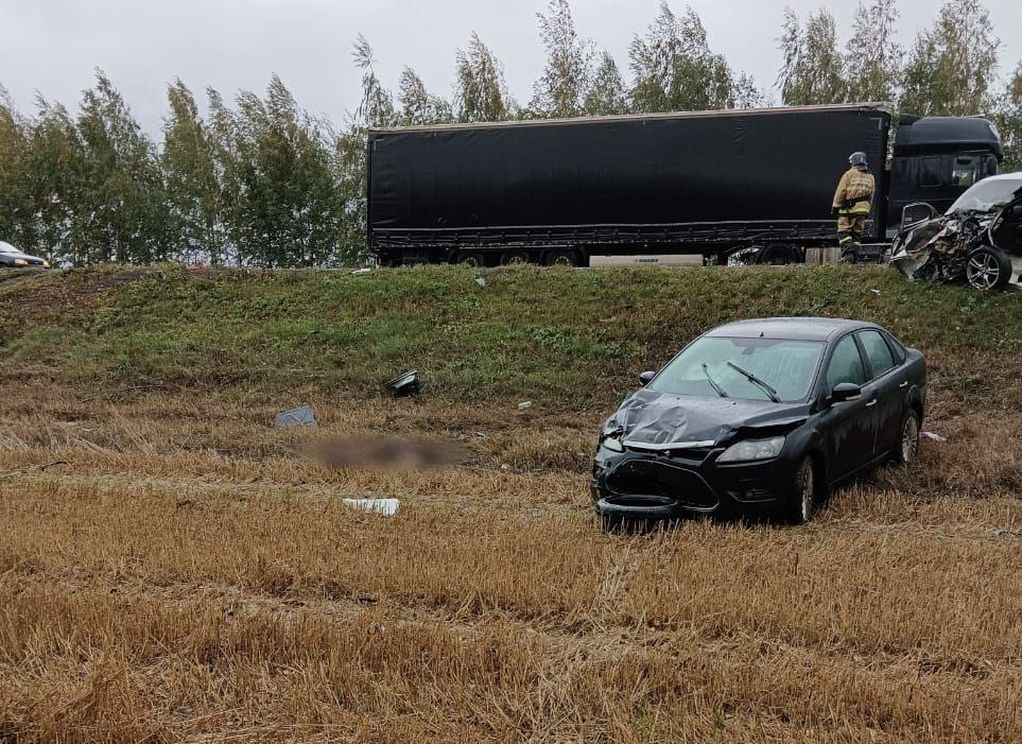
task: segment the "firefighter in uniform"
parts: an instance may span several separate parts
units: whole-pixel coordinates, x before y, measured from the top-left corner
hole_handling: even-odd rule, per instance
[[[849,158],[850,169],[842,175],[836,190],[833,202],[833,215],[838,218],[837,228],[842,262],[856,261],[856,249],[865,230],[866,221],[871,209],[871,204],[875,189],[875,178],[868,168],[867,158],[865,152],[854,152]]]

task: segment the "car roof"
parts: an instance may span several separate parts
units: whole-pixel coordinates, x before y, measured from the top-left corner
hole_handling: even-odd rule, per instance
[[[825,341],[849,331],[867,328],[882,329],[875,324],[857,320],[814,317],[778,317],[774,318],[749,319],[730,323],[715,328],[704,335],[714,337],[761,338]]]

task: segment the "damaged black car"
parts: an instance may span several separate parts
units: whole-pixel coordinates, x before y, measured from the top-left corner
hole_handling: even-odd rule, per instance
[[[1012,173],[986,178],[973,185],[954,202],[946,214],[937,216],[929,205],[922,203],[908,205],[903,212],[902,227],[892,247],[891,263],[909,279],[942,282],[964,282],[981,291],[1001,289],[1022,283],[1022,173]]]
[[[721,326],[695,339],[658,372],[645,372],[639,377],[644,387],[627,397],[601,430],[590,487],[596,511],[608,529],[626,521],[668,519],[695,514],[737,514],[766,513],[798,524],[808,522],[834,485],[888,459],[907,464],[917,453],[926,400],[926,362],[921,352],[904,346],[885,329],[867,322],[819,318],[779,318],[741,321]]]

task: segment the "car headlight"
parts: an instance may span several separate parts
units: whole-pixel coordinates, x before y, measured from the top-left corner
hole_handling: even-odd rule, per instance
[[[14,261],[14,265],[17,266],[27,266],[29,262],[24,259],[16,258]]]
[[[624,452],[624,447],[621,438],[624,430],[619,425],[613,424],[606,424],[602,430],[600,438],[600,445],[613,452]]]
[[[778,456],[785,442],[785,437],[779,436],[765,439],[744,440],[733,445],[718,457],[716,462],[720,463],[753,461],[770,459]]]

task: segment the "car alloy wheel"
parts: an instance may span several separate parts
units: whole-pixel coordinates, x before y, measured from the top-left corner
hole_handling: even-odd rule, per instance
[[[815,510],[815,494],[814,471],[811,461],[807,458],[800,469],[799,477],[800,481],[800,519],[801,523],[806,523],[810,521]]]
[[[906,465],[910,463],[917,455],[919,444],[919,423],[915,414],[910,412],[906,417],[902,429],[902,434],[900,447],[899,462]]]
[[[817,509],[817,496],[816,469],[810,455],[803,459],[795,473],[792,481],[789,500],[784,511],[787,521],[796,525],[805,524],[811,520]]]
[[[966,279],[971,286],[981,291],[989,291],[1002,288],[1010,281],[1012,271],[1010,260],[998,249],[987,246],[983,246],[973,251],[969,256],[966,266]]]

